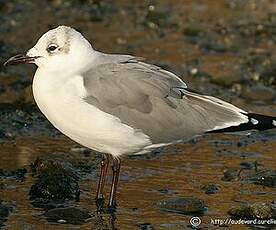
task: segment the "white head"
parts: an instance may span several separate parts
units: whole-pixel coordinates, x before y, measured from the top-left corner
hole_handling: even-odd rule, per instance
[[[85,65],[87,61],[91,60],[91,56],[93,56],[94,51],[90,43],[78,32],[74,29],[70,27],[64,26],[60,26],[56,28],[51,30],[50,30],[41,36],[33,48],[28,51],[26,56],[22,55],[20,56],[18,55],[8,60],[6,64],[29,63],[33,63],[37,65],[41,69],[45,68],[49,71],[58,72],[70,69],[72,71],[77,71],[77,68]]]

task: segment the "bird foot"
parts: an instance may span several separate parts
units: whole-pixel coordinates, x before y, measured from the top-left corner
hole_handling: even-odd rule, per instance
[[[108,204],[107,209],[109,213],[113,213],[116,212],[117,206],[116,202],[115,204],[109,205]]]
[[[104,197],[99,197],[101,198],[97,198],[96,201],[97,210],[99,211],[103,210],[105,201]]]

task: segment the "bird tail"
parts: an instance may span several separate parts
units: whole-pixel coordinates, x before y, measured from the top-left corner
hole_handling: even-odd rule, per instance
[[[212,133],[231,132],[236,132],[250,130],[264,130],[276,128],[276,117],[268,116],[259,114],[251,113],[249,113],[243,114],[248,117],[248,122],[244,123],[239,124],[241,125],[226,127],[226,128],[211,130],[212,131],[207,131],[207,133]]]
[[[196,117],[200,117],[201,114],[203,118],[200,122],[198,119],[197,125],[203,122],[203,123],[207,124],[207,128],[205,129],[205,133],[233,132],[236,132],[248,130],[264,130],[269,129],[276,128],[276,117],[269,116],[258,114],[253,113],[249,113],[231,104],[217,98],[210,96],[202,95],[186,90],[183,92],[196,114]]]

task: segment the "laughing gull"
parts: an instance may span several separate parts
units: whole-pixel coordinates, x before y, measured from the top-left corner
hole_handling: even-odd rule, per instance
[[[66,26],[60,26],[43,34],[35,46],[28,51],[26,55],[16,55],[8,60],[4,65],[23,63],[33,63],[38,66],[33,81],[33,94],[36,102],[41,111],[54,126],[68,137],[82,145],[94,150],[104,153],[105,157],[102,162],[99,182],[97,188],[96,202],[103,201],[103,191],[108,169],[109,159],[113,160],[113,178],[108,206],[113,208],[116,204],[116,191],[119,178],[120,166],[120,157],[129,154],[144,154],[155,148],[189,140],[195,136],[208,132],[217,132],[238,131],[250,129],[256,129],[260,130],[274,128],[276,124],[275,117],[249,113],[217,98],[198,94],[191,92],[180,78],[174,74],[154,65],[145,63],[142,58],[127,55],[107,54],[94,50],[89,42],[82,35],[74,29]]]

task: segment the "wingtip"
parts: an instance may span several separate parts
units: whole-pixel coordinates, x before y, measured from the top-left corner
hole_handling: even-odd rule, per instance
[[[236,126],[232,126],[225,128],[221,129],[217,129],[206,132],[208,133],[213,133],[232,132],[237,132],[249,130],[261,130],[259,131],[265,130],[272,129],[276,128],[276,117],[259,114],[253,113],[248,113],[243,115],[246,115],[248,118],[248,122],[245,122],[240,124]]]

